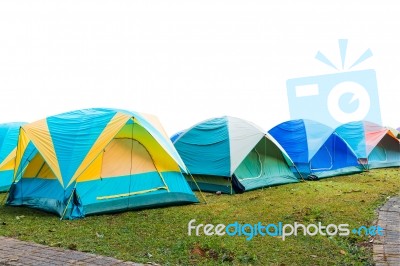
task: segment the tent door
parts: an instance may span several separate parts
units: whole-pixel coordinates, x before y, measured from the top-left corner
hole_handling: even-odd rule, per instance
[[[126,188],[126,192],[122,194],[114,195],[115,198],[120,197],[127,197],[135,195],[147,193],[162,189],[168,189],[165,184],[162,177],[158,172],[151,156],[145,147],[141,143],[134,139],[128,138],[120,138],[116,139],[113,139],[104,151],[103,155],[101,175],[102,178],[106,178],[121,177],[121,181]],[[127,207],[128,207],[132,204],[128,200]],[[114,196],[108,196],[108,198],[112,198]]]
[[[387,162],[388,158],[387,153],[385,148],[379,145],[375,147],[369,156],[369,161],[372,162]]]
[[[326,145],[325,145],[321,147],[321,148],[310,162],[310,170],[314,172],[322,171],[327,170],[331,170],[333,166],[333,158],[331,153]]]

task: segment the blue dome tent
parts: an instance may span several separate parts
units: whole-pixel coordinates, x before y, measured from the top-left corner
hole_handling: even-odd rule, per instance
[[[311,120],[291,120],[280,124],[268,131],[284,149],[287,153],[303,177],[316,176],[320,178],[335,176],[345,174],[356,173],[362,171],[362,167],[358,163],[357,157],[344,140],[334,132],[334,130],[327,126]]]

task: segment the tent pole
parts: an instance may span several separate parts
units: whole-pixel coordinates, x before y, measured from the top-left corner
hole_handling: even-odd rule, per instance
[[[15,183],[15,182],[18,178],[20,175],[22,178],[22,175],[27,167],[28,167],[29,163],[23,168],[23,169],[19,175],[18,176],[14,175],[11,185],[13,184]],[[7,200],[9,196],[9,191],[10,193],[11,186],[7,190],[6,195],[3,200],[2,205],[4,205]],[[17,153],[14,159],[14,174],[17,169],[15,169],[16,160],[17,156]],[[32,150],[28,157],[29,158],[32,154],[35,151],[33,150]],[[16,153],[18,150],[19,144],[19,140],[17,144],[17,148]],[[20,129],[20,133],[22,129],[22,127],[21,126]],[[28,162],[30,162],[29,159]],[[22,157],[21,158],[22,160]]]
[[[233,181],[232,174],[230,178],[231,184],[231,193],[230,193],[232,196],[233,192],[233,186],[232,179]]]
[[[303,181],[305,182],[306,181],[300,172],[295,164],[296,163],[293,163],[293,167],[295,168],[297,172],[300,176]]]
[[[65,208],[64,209],[64,210],[60,219],[60,221],[63,220],[64,217],[66,213],[68,207],[75,192],[76,188],[77,181],[76,183],[75,181],[75,185],[72,191],[67,203]]]
[[[203,194],[199,186],[193,176],[190,172],[188,168],[186,166],[186,169],[187,173],[188,173],[195,184],[203,199],[205,203],[206,205],[207,203],[207,202],[204,195]]]

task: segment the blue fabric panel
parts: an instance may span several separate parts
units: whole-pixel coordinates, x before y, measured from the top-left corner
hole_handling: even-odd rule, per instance
[[[61,186],[58,180],[54,180],[35,178],[22,178],[18,183],[13,184],[7,202],[8,205],[18,206],[20,205],[27,206],[43,210],[50,212],[55,213],[61,216],[64,210],[72,190],[71,186],[66,192]]]
[[[299,171],[302,176],[302,178],[305,178],[312,173],[309,162],[304,162],[306,163],[296,163],[296,168],[292,167],[291,168],[291,169],[294,174],[298,174]]]
[[[0,147],[1,147],[6,136],[9,128],[7,125],[8,124],[0,124]]]
[[[215,118],[201,123],[186,131],[174,144],[186,166],[192,174],[199,174],[225,176],[230,176],[230,148],[227,119],[226,118]]]
[[[23,205],[62,215],[66,205],[72,195],[67,212],[64,218],[69,219],[79,218],[83,217],[87,214],[92,214],[113,211],[118,211],[136,208],[141,208],[151,206],[157,206],[178,205],[186,203],[194,203],[198,201],[181,173],[177,172],[166,172],[162,173],[166,183],[168,184],[169,192],[164,189],[152,192],[119,198],[104,200],[97,200],[96,197],[101,196],[112,195],[132,192],[136,190],[129,190],[130,184],[133,189],[149,189],[163,185],[158,174],[154,172],[144,174],[106,179],[77,183],[76,188],[76,193],[71,194],[74,188],[70,186],[67,190],[63,190],[58,180],[54,180],[35,178],[25,178],[14,184],[6,204],[16,206]]]
[[[64,184],[68,183],[99,136],[116,113],[107,110],[103,111],[98,109],[86,109],[65,113],[47,118],[47,122],[54,146],[55,151],[57,156]]]
[[[325,125],[318,122],[306,119],[303,120],[304,123],[307,138],[308,152],[308,160],[312,159],[316,153],[322,146],[331,135],[334,131],[333,129]]]
[[[104,202],[108,200],[97,200],[96,197],[117,195],[122,194],[147,190],[159,187],[163,187],[164,185],[160,176],[157,172],[151,172],[135,175],[109,178],[105,178],[98,180],[77,183],[77,191],[82,201],[83,205],[91,204],[95,202]],[[192,194],[193,193],[182,174],[178,172],[163,172],[162,175],[170,191]]]
[[[21,122],[14,122],[12,123],[0,124],[0,163],[4,162],[4,161],[17,146],[19,131],[21,125],[26,124]],[[14,170],[7,170],[5,171],[0,171],[0,192],[8,191],[13,179],[13,174]]]
[[[303,120],[292,120],[280,124],[268,131],[274,138],[282,147],[286,152],[295,164],[302,163],[308,163],[308,141],[306,133],[305,126]]]
[[[20,126],[24,124],[26,124],[22,122],[16,122],[14,123],[0,124],[0,163],[6,158],[17,145]]]
[[[346,142],[338,136],[335,134],[333,134],[327,143],[327,145],[331,145],[331,150],[333,150],[334,151],[333,156],[333,167],[334,169],[338,169],[345,168],[351,166],[358,166],[359,164],[356,156],[349,146],[347,146]]]
[[[197,198],[193,195],[188,194],[179,192],[171,192],[167,193],[159,191],[133,196],[135,198],[130,197],[124,198],[119,198],[101,203],[96,203],[84,206],[84,213],[87,215],[108,213],[112,213],[136,209],[142,209],[178,205],[189,204],[198,202]],[[70,216],[71,210],[69,209],[66,214],[65,219],[70,219],[81,218],[83,217]],[[129,202],[129,207],[127,207],[127,202]]]
[[[329,171],[344,168],[351,166],[358,166],[357,156],[354,154],[342,139],[335,134],[332,134],[312,159],[310,164],[313,172]]]
[[[198,201],[181,173],[177,172],[163,172],[162,175],[169,188],[169,192],[165,189],[130,196],[126,196],[110,199],[98,199],[96,197],[117,195],[122,194],[142,191],[165,186],[157,172],[152,172],[137,175],[109,178],[105,178],[100,180],[96,180],[77,183],[76,190],[82,204],[84,213],[100,213],[110,211],[126,210],[132,208],[140,208],[137,198],[148,197],[146,201],[140,201],[144,208],[147,204],[162,206],[164,201],[163,197],[157,197],[157,202],[148,196],[160,194],[166,194],[166,198],[170,193],[186,194],[184,202],[179,202],[179,196],[175,201],[169,201],[167,205],[178,205],[186,202],[189,197],[193,203]],[[90,205],[89,211],[85,207]],[[112,207],[109,205],[115,205]]]
[[[0,192],[3,192],[8,191],[9,188],[11,184],[13,179],[13,175],[14,171],[13,170],[10,170],[6,171],[1,171],[0,174]]]
[[[163,182],[157,172],[151,172],[142,174],[108,178],[103,178],[99,180],[88,181],[86,182],[81,182],[77,184],[77,190],[80,197],[84,205],[91,204],[95,202],[98,202],[97,197],[117,195],[122,194],[146,190],[164,186]],[[107,200],[100,200],[101,203]]]
[[[354,151],[358,158],[367,158],[366,141],[364,126],[363,122],[359,121],[360,122],[353,122],[345,124],[337,128],[336,131],[340,137],[342,137],[352,149]]]
[[[180,173],[176,172],[163,172],[163,177],[169,188],[170,192],[179,192],[187,194],[194,195],[184,176]]]

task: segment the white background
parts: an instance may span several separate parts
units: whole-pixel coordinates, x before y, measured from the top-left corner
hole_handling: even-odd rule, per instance
[[[31,122],[55,114],[76,109],[95,107],[113,107],[156,114],[170,135],[204,119],[225,115],[237,116],[254,122],[267,129],[289,118],[286,90],[286,79],[332,73],[336,72],[313,58],[319,49],[336,64],[341,65],[337,39],[349,39],[347,60],[350,64],[369,47],[375,55],[354,69],[376,69],[377,75],[383,124],[395,127],[400,126],[399,110],[400,48],[400,7],[397,1],[269,1],[97,1],[0,1],[0,122],[21,121]]]

